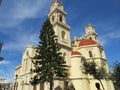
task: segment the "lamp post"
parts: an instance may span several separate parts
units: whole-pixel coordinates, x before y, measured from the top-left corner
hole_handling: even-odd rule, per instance
[[[2,48],[2,43],[0,43],[0,53]],[[1,61],[5,58],[0,57],[0,61]]]

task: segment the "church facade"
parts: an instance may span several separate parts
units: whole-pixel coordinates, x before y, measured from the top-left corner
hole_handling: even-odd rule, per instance
[[[48,16],[53,26],[55,33],[58,37],[58,44],[60,45],[62,54],[66,62],[66,63],[69,67],[69,74],[70,74],[66,83],[62,80],[55,80],[53,90],[114,90],[114,88],[113,84],[111,80],[101,80],[102,84],[99,81],[99,80],[93,78],[92,76],[84,74],[82,70],[82,62],[81,58],[84,57],[89,61],[94,60],[94,61],[98,66],[102,66],[104,63],[104,66],[107,72],[109,73],[109,69],[106,57],[103,46],[99,43],[98,36],[93,25],[92,24],[88,24],[85,28],[85,33],[84,37],[80,37],[80,38],[75,37],[73,41],[71,41],[70,36],[70,26],[67,25],[66,18],[67,14],[64,10],[64,8],[63,3],[58,0],[54,0],[50,7],[50,12]],[[23,52],[22,63],[18,66],[16,67],[15,72],[13,86],[13,90],[49,90],[49,83],[40,83],[39,85],[33,86],[30,83],[31,78],[35,75],[31,72],[34,67],[32,61],[35,55],[36,47],[33,46],[35,45],[29,45],[26,49],[24,53]],[[95,86],[98,84],[99,88]],[[104,88],[101,87],[104,86]]]

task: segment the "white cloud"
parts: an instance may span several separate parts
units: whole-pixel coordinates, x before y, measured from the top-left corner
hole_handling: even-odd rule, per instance
[[[107,35],[107,37],[111,38],[112,39],[120,38],[120,31],[115,31],[117,32],[112,32]]]
[[[100,36],[99,35],[99,40],[102,45],[104,45],[108,43],[111,39],[119,39],[120,37],[120,31],[113,31],[115,32],[110,32],[107,34]]]
[[[34,44],[34,45],[38,44],[38,34],[36,33],[23,32],[20,32],[16,33],[16,34],[13,41],[10,41],[4,44],[3,49],[4,50],[10,50],[21,51],[25,50],[26,46],[29,44]]]
[[[6,79],[8,81],[12,83],[13,82],[14,74],[14,68],[12,67],[13,68],[10,67],[9,69],[5,67],[1,69],[0,70],[0,74],[1,72],[0,78]],[[4,68],[5,68],[5,69],[4,70]]]
[[[4,50],[8,50],[21,51],[25,50],[26,46],[29,44],[33,44],[37,45],[38,43],[38,37],[39,33],[38,32],[34,32],[34,30],[25,30],[26,26],[22,26],[22,25],[15,27],[17,25],[23,21],[28,18],[40,18],[45,16],[43,15],[47,15],[49,10],[48,7],[49,9],[50,0],[15,0],[13,1],[11,1],[10,4],[9,4],[6,2],[7,3],[3,3],[3,7],[6,4],[8,4],[8,6],[5,8],[7,9],[3,8],[4,9],[6,10],[1,12],[0,17],[0,27],[13,27],[13,29],[7,28],[9,29],[1,29],[0,32],[1,34],[7,36],[5,37],[9,38],[9,41],[5,41],[5,42],[2,49]],[[33,28],[28,28],[31,29]],[[33,31],[31,32],[28,31]],[[11,3],[12,2],[12,5]]]
[[[10,1],[4,2],[1,8],[0,15],[0,27],[12,27],[18,24],[27,18],[39,18],[43,17],[48,14],[49,9],[46,8],[49,8],[50,0],[12,0],[14,1]]]
[[[31,0],[18,0],[20,1],[15,1],[16,4],[15,7],[13,15],[14,18],[24,19],[25,18],[33,18],[38,16],[40,12],[40,16],[38,17],[43,17],[45,12],[44,8],[46,8],[48,7],[45,7],[49,5],[49,1],[51,0],[33,0],[35,1]],[[45,9],[47,10],[49,9]]]
[[[5,65],[10,64],[10,61],[2,60],[4,61],[0,61],[0,65]]]
[[[102,21],[97,23],[95,29],[96,27],[96,32],[100,32],[101,34],[98,33],[98,37],[101,44],[102,42],[102,45],[106,45],[108,43],[113,39],[115,40],[120,39],[120,25],[118,25],[119,23],[119,19],[118,18],[114,19],[116,18],[112,19],[111,19],[104,22]]]
[[[104,45],[109,41],[103,36],[99,36],[99,40],[100,44]]]

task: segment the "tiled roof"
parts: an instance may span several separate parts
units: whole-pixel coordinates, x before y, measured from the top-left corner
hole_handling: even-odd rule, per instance
[[[80,40],[80,41],[78,46],[80,47],[81,46],[92,45],[97,44],[97,42],[93,40],[89,39],[84,39]]]
[[[72,51],[71,55],[81,55],[81,53],[77,51]]]

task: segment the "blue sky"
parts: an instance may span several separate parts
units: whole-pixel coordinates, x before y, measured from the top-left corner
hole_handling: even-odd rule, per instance
[[[33,45],[37,46],[39,40],[38,38],[41,26],[47,17],[48,13],[49,13],[50,5],[53,0],[3,0],[2,4],[0,7],[0,40],[3,44],[2,53],[1,51],[0,56],[5,57],[4,61],[0,62],[0,76],[9,80],[12,81],[14,74],[14,70],[17,65],[21,64],[22,57],[22,53],[24,52],[26,47],[30,44],[35,44]],[[119,61],[120,63],[120,54],[119,50],[120,42],[120,0],[61,0],[64,4],[65,10],[67,13],[67,22],[70,27],[71,27],[71,40],[73,40],[74,36],[80,37],[85,34],[85,33],[84,29],[87,24],[92,23],[95,27],[97,33],[98,33],[99,37],[99,41],[103,44],[107,58],[108,62],[111,68],[115,61]]]

